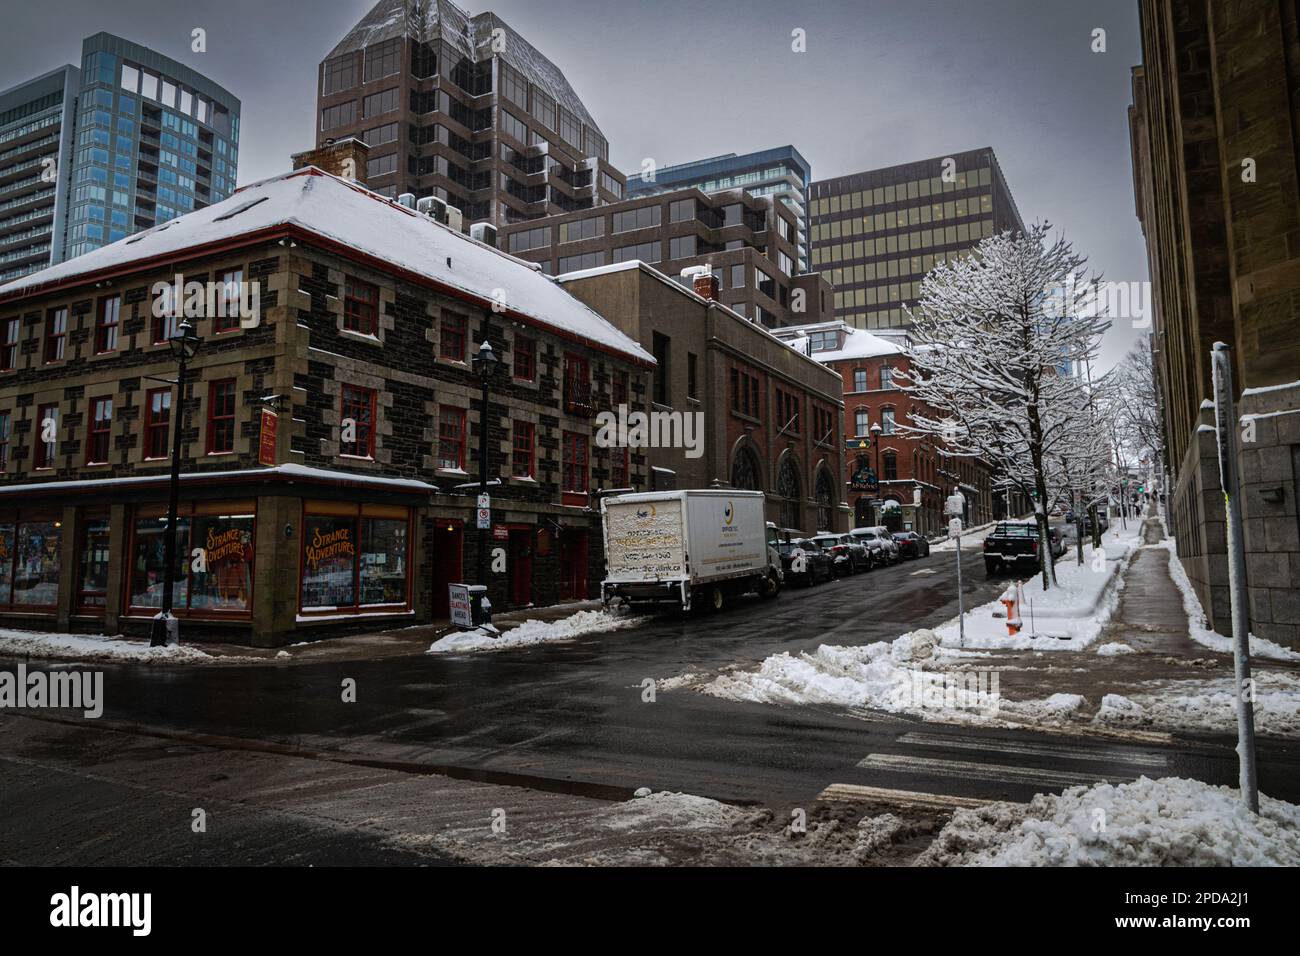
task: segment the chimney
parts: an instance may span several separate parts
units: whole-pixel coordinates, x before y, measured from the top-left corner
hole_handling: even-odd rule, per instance
[[[693,291],[699,296],[718,302],[720,290],[718,279],[710,266],[706,265],[684,268],[681,273],[682,277],[691,279]]]

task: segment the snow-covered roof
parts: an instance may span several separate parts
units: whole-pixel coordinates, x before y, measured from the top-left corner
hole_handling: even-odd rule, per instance
[[[540,271],[538,267],[493,248],[358,185],[310,166],[246,186],[224,201],[164,223],[78,257],[0,286],[0,302],[71,281],[86,281],[138,267],[146,269],[218,244],[226,248],[239,238],[263,238],[278,228],[305,233],[340,245],[340,254],[360,254],[493,306],[504,295],[506,317],[515,315],[553,329],[557,334],[652,365],[650,353]]]
[[[396,491],[436,493],[441,490],[436,486],[420,480],[331,470],[290,463],[270,467],[236,470],[186,472],[179,477],[183,484],[195,483],[202,484],[217,480],[242,479],[262,479],[301,480],[319,482],[341,482],[379,487]],[[41,481],[0,485],[0,495],[86,490],[92,487],[100,490],[106,486],[118,489],[167,483],[169,476],[165,471],[157,474],[114,478],[101,477],[60,481]]]
[[[850,329],[841,349],[816,351],[811,356],[818,361],[825,363],[843,360],[860,359],[901,354],[901,348],[895,343],[861,329]]]

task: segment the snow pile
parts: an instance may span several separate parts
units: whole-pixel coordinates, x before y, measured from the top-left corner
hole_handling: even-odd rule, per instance
[[[1151,691],[1127,696],[1107,694],[1094,720],[1098,723],[1114,726],[1149,727],[1168,727],[1233,733],[1237,727],[1235,677],[1153,683]],[[1255,682],[1254,721],[1258,733],[1291,736],[1300,735],[1300,678],[1289,673],[1256,672],[1253,676]]]
[[[1135,652],[1131,646],[1120,642],[1110,642],[1100,646],[1096,650],[1097,656],[1116,656]]]
[[[433,643],[427,653],[460,653],[503,650],[538,644],[572,640],[582,635],[636,626],[644,622],[644,618],[625,616],[604,610],[596,611],[580,611],[568,617],[553,621],[529,620],[498,635],[484,628],[450,634]]]
[[[610,829],[643,832],[653,830],[706,830],[731,828],[748,819],[753,813],[708,798],[677,792],[661,791],[638,797],[614,805],[599,815],[599,825]]]
[[[1015,636],[1008,633],[1005,616],[994,618],[993,612],[1004,613],[1003,605],[997,599],[965,613],[965,641],[962,645],[956,619],[937,630],[945,647],[1053,650],[1080,650],[1093,642],[1105,627],[1118,603],[1122,580],[1115,587],[1111,586],[1127,566],[1141,539],[1141,526],[1136,522],[1126,530],[1110,529],[1103,536],[1104,570],[1095,570],[1097,559],[1091,544],[1084,547],[1084,564],[1078,564],[1073,551],[1069,551],[1055,564],[1058,587],[1042,592],[1039,576],[1031,577],[1023,586],[1024,602],[1018,611],[1023,627]]]
[[[1141,779],[1128,784],[1070,788],[1059,796],[1039,794],[1028,804],[997,803],[975,809],[960,809],[918,861],[921,865],[1028,866],[1300,866],[1300,807],[1260,795],[1260,815],[1250,814],[1235,790],[1181,778]]]
[[[108,660],[197,663],[236,660],[237,658],[213,656],[188,645],[152,647],[145,641],[132,641],[119,637],[0,629],[0,654],[18,655],[61,660]]]
[[[1184,607],[1188,619],[1189,635],[1194,641],[1221,653],[1233,654],[1233,640],[1205,626],[1206,617],[1203,608],[1177,555],[1175,539],[1167,537],[1162,541],[1150,547],[1161,548],[1169,552],[1169,569],[1171,577],[1182,594]],[[1250,656],[1280,660],[1300,660],[1300,653],[1265,639],[1249,635]]]

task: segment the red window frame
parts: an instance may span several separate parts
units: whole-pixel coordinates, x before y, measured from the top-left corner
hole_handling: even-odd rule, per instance
[[[207,454],[223,454],[233,452],[235,444],[236,418],[236,379],[230,378],[210,382],[207,423]],[[218,443],[218,431],[225,439],[224,443]]]
[[[452,315],[443,315],[440,324],[439,349],[439,358],[464,363],[466,358],[467,319],[463,316]]]
[[[218,334],[235,330],[240,327],[239,303],[241,302],[240,290],[243,282],[243,267],[222,272],[217,294],[217,307],[213,322],[213,333]]]
[[[613,374],[612,387],[612,403],[616,406],[628,404],[629,394],[629,373],[625,370],[615,370]]]
[[[345,330],[364,335],[375,336],[378,331],[378,314],[379,292],[378,286],[347,275],[345,279],[344,314],[343,326]]]
[[[112,413],[113,398],[109,397],[94,398],[87,433],[86,465],[108,463],[111,439]]]
[[[121,296],[112,296],[100,300],[97,309],[96,336],[96,354],[102,354],[110,353],[117,350],[119,342]]]
[[[439,441],[436,462],[438,468],[464,470],[467,437],[466,432],[466,409],[458,407],[444,405],[439,408]],[[451,458],[445,453],[445,449],[450,449],[455,457]]]
[[[176,290],[175,286],[168,284],[162,294],[164,305],[163,314],[152,316],[153,344],[165,344],[178,332],[180,307],[176,299]]]
[[[6,321],[4,342],[0,347],[0,371],[12,371],[16,369],[21,335],[21,318],[14,318]]]
[[[512,448],[511,473],[514,478],[535,478],[535,444],[536,430],[532,422],[514,421],[512,432]]]
[[[35,457],[34,467],[38,469],[53,468],[57,454],[57,429],[59,414],[59,406],[55,404],[48,404],[39,406],[35,422],[36,426]],[[53,443],[47,443],[41,440],[44,422],[52,411],[56,424],[56,437]]]
[[[44,353],[44,364],[50,364],[63,360],[65,356],[68,316],[68,309],[65,307],[51,310],[47,313],[45,334]]]
[[[524,337],[517,337],[515,341],[513,370],[513,376],[516,380],[531,382],[535,381],[536,375],[536,339]]]
[[[573,414],[580,414],[590,409],[591,405],[590,367],[587,358],[576,354],[566,352],[564,358],[564,407],[566,412]]]
[[[589,490],[589,461],[587,436],[576,432],[564,431],[563,436],[562,473],[562,484],[561,491],[566,494],[586,494]]]
[[[169,437],[172,390],[168,388],[159,388],[146,391],[144,414],[144,460],[161,460],[168,458],[169,448]],[[155,408],[155,397],[160,398]]]
[[[340,439],[340,455],[373,460],[375,443],[376,392],[372,389],[345,384],[342,388],[341,403],[341,418],[353,418],[356,424],[355,441],[347,444]]]

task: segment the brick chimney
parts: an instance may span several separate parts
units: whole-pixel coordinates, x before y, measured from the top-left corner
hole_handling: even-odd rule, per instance
[[[309,166],[315,166],[334,175],[357,181],[364,185],[366,179],[367,157],[370,148],[362,141],[353,137],[336,140],[328,140],[321,147],[292,155],[291,161],[295,170]]]
[[[682,277],[691,279],[693,291],[701,297],[715,301],[719,299],[720,290],[717,276],[713,272],[710,266],[703,265],[686,268],[682,270]]]

